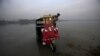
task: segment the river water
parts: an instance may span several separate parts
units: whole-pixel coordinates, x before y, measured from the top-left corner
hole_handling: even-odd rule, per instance
[[[99,55],[94,53],[96,52],[91,53],[92,50],[90,50],[96,48],[94,49],[100,48],[100,21],[62,21],[57,23],[59,30],[60,35],[60,39],[55,42],[57,49],[55,53],[52,52],[50,48],[46,46],[42,46],[41,44],[37,43],[36,39],[36,35],[35,24],[24,24],[26,25],[14,24],[4,25],[0,26],[0,56],[88,56],[95,55],[93,56]],[[100,49],[96,50],[100,53],[98,50],[100,50]]]

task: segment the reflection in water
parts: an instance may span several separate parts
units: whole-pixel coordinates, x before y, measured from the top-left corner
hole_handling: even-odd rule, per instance
[[[59,52],[56,50],[56,52],[52,52],[52,49],[51,51],[50,46],[46,46],[42,45],[42,43],[41,42],[37,42],[37,44],[40,56],[73,56],[71,54]]]
[[[42,43],[38,42],[37,41],[39,52],[40,56],[53,56],[54,53],[52,51],[49,46],[43,46]]]

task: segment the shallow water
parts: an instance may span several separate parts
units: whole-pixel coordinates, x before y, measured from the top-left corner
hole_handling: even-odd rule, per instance
[[[23,25],[17,24],[13,24],[0,26],[0,50],[1,48],[0,53],[1,53],[0,56],[89,56],[94,55],[90,53],[91,48],[94,49],[92,48],[97,48],[97,46],[100,46],[100,21],[63,21],[58,23],[57,23],[59,30],[60,35],[60,39],[55,42],[57,49],[56,53],[53,53],[50,48],[46,46],[42,46],[41,44],[37,43],[36,38],[35,31],[36,33],[35,28],[35,24],[27,24]]]

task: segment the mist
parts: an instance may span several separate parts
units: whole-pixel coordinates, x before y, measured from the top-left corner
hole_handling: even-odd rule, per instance
[[[44,15],[50,14],[54,14],[53,15],[57,13],[60,13],[61,15],[60,19],[73,20],[99,20],[100,18],[100,0],[0,0],[0,19],[3,20],[3,19],[6,20],[11,20],[26,19],[36,19]]]

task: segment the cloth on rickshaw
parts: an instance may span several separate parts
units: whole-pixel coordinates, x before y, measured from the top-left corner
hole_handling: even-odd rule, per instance
[[[42,41],[49,45],[51,44],[53,40],[55,40],[59,39],[59,35],[58,28],[51,24],[45,24],[43,29],[42,30],[42,37],[43,35]]]

